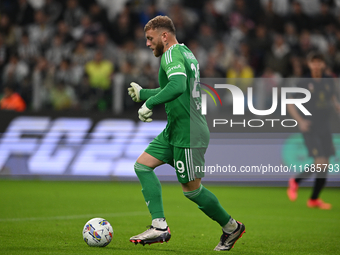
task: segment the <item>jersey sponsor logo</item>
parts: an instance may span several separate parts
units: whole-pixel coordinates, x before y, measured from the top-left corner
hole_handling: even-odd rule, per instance
[[[167,70],[167,74],[169,74],[169,72],[173,71],[173,70],[181,68],[181,65],[179,64],[176,66],[174,66],[170,68]]]

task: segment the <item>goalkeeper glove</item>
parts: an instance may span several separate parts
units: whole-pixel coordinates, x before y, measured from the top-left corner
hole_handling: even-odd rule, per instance
[[[140,91],[142,88],[141,86],[134,82],[131,82],[130,85],[132,87],[128,88],[128,93],[131,97],[134,102],[140,102],[143,100],[140,100]]]
[[[153,113],[151,109],[149,109],[146,105],[146,103],[144,103],[141,108],[140,108],[138,112],[139,116],[139,119],[144,122],[150,122],[153,120],[149,117],[151,117]]]

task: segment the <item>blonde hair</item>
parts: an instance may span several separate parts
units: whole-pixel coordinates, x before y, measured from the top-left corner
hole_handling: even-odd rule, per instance
[[[171,19],[167,16],[163,16],[159,15],[152,19],[145,25],[144,30],[145,32],[151,29],[154,30],[154,29],[163,28],[174,34],[176,33],[175,27]]]

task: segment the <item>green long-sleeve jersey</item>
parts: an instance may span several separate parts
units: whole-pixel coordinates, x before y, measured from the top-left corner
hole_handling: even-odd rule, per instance
[[[160,88],[149,90],[142,89],[140,95],[143,100],[147,99],[146,105],[150,110],[156,105],[164,103],[168,121],[164,133],[170,144],[177,147],[198,148],[207,147],[209,142],[209,131],[205,117],[201,112],[201,97],[199,81],[199,65],[193,53],[183,44],[175,44],[168,49],[162,56],[161,61],[161,65],[159,71],[159,79]]]

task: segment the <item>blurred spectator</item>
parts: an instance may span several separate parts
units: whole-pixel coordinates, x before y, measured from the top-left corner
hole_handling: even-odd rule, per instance
[[[254,73],[252,69],[248,64],[244,58],[240,57],[235,57],[231,68],[229,68],[226,75],[228,83],[234,85],[238,86],[244,93],[251,84],[252,84],[254,76]]]
[[[47,24],[47,19],[45,13],[40,10],[35,12],[35,22],[28,27],[28,33],[30,41],[35,44],[45,49],[48,45],[53,34],[54,34],[54,29],[52,25]]]
[[[284,21],[283,17],[282,17],[274,12],[273,7],[273,1],[267,1],[267,3],[264,9],[265,9],[265,12],[263,17],[263,22],[270,31],[276,33],[283,33],[283,27]],[[262,18],[260,18],[261,19],[262,21]]]
[[[251,53],[254,62],[254,67],[257,74],[258,74],[262,73],[265,64],[264,61],[267,50],[269,49],[272,43],[271,37],[270,37],[266,27],[263,25],[260,25],[256,26],[254,35],[248,39],[248,40],[252,42],[253,43],[249,44]]]
[[[71,62],[76,65],[85,66],[85,64],[93,58],[93,52],[85,47],[83,42],[79,41],[76,46],[72,54],[71,58]]]
[[[96,26],[101,26],[102,28],[106,33],[109,32],[111,24],[110,23],[106,10],[102,8],[101,7],[99,4],[95,3],[91,5],[89,11],[89,15],[91,19]]]
[[[65,22],[64,21],[60,21],[57,26],[57,30],[56,34],[60,36],[64,44],[67,44],[73,41],[73,39],[69,30],[69,28]]]
[[[337,76],[339,76],[340,74],[340,53],[337,49],[335,44],[329,44],[327,55],[326,55],[327,57],[325,58],[327,65],[333,67],[332,69]]]
[[[61,82],[66,84],[69,85],[73,84],[74,75],[71,69],[70,65],[70,61],[66,59],[63,59],[55,72],[55,79],[57,82]]]
[[[143,87],[149,89],[157,88],[158,85],[157,76],[158,75],[152,67],[150,63],[146,63],[143,67],[143,68],[140,75],[137,78],[141,80],[141,84],[143,84]]]
[[[124,85],[123,83],[124,90],[122,91],[126,91],[128,87],[129,87],[131,82],[135,81],[136,77],[137,78],[134,65],[129,61],[125,61],[122,65],[121,70],[122,75],[123,73],[124,79]],[[134,103],[125,92],[123,96],[124,98],[124,108],[126,109],[133,106],[135,104]],[[148,85],[146,80],[144,79],[140,80],[139,80],[143,87],[144,88],[148,88],[147,85]]]
[[[309,16],[314,16],[318,14],[320,9],[320,2],[323,1],[329,1],[327,0],[295,0],[298,1],[301,5],[301,7],[304,13],[305,13]]]
[[[25,102],[27,107],[26,109],[30,109],[31,108],[32,100],[32,93],[33,91],[31,77],[27,76],[29,77],[24,78],[24,79],[21,83],[19,89],[18,87],[18,92],[21,96],[22,98]]]
[[[72,29],[80,25],[81,19],[83,17],[84,13],[83,9],[80,7],[77,0],[67,0],[66,7],[66,9],[63,16],[65,23]]]
[[[50,103],[48,99],[49,99],[49,95],[50,91],[54,85],[55,66],[49,66],[49,64],[47,60],[42,56],[38,58],[38,59],[33,71],[32,82],[33,93],[32,104],[34,110],[38,110],[47,105]]]
[[[266,67],[270,67],[274,72],[279,72],[283,77],[287,77],[289,73],[289,67],[290,49],[289,47],[284,40],[284,36],[277,34],[275,37],[274,42],[272,46],[270,51],[267,54],[265,60],[265,65]]]
[[[108,60],[112,62],[113,63],[115,63],[118,50],[117,50],[115,45],[110,41],[109,41],[107,36],[106,34],[102,32],[103,33],[99,33],[96,38],[96,50],[100,50],[106,58]]]
[[[94,59],[86,64],[85,69],[89,79],[90,86],[95,89],[96,89],[96,93],[100,99],[98,101],[98,109],[103,110],[110,109],[112,102],[112,87],[111,85],[112,81],[112,77],[114,68],[111,62],[103,59],[103,54],[98,50],[95,54]]]
[[[244,42],[243,42],[239,45],[238,54],[239,56],[245,59],[245,60],[251,67],[253,69],[257,67],[258,67],[257,59],[253,57],[253,55],[251,53],[250,47],[248,43]]]
[[[140,19],[138,14],[135,10],[133,1],[126,0],[123,9],[121,12],[122,14],[127,16],[130,22],[131,22],[132,27],[133,31],[135,27],[136,27],[138,23],[139,25]]]
[[[165,14],[159,11],[158,10],[156,6],[156,1],[152,1],[149,5],[146,6],[145,10],[140,13],[140,22],[143,27],[146,25],[149,20],[159,15],[163,15]]]
[[[76,106],[77,102],[75,94],[73,88],[67,85],[62,81],[58,81],[56,86],[53,87],[50,93],[50,98],[52,106],[54,110],[65,110],[73,108]]]
[[[204,49],[208,51],[211,49],[212,45],[214,45],[216,41],[215,32],[213,28],[206,24],[202,24],[200,27],[200,32],[198,36],[198,42]]]
[[[207,2],[206,0],[202,13],[202,22],[214,28],[218,32],[222,32],[226,30],[227,30],[227,22],[225,18],[221,14],[217,12],[214,5],[214,1],[210,0],[208,0]]]
[[[5,39],[5,43],[7,46],[12,48],[15,45],[16,41],[14,26],[12,25],[10,20],[9,18],[6,14],[2,14],[0,18],[0,34],[2,34],[3,35]]]
[[[269,2],[272,2],[272,9],[274,13],[281,16],[285,16],[289,13],[290,9],[290,0],[261,0],[261,3],[264,9],[266,8]]]
[[[225,74],[227,69],[231,66],[233,61],[234,55],[232,50],[226,45],[224,43],[222,40],[218,40],[215,44],[210,54],[212,55],[215,60],[216,58],[216,67],[219,71],[221,73]]]
[[[198,40],[190,40],[188,43],[188,47],[192,52],[196,58],[200,66],[200,70],[202,71],[207,65],[208,54],[206,50],[196,41]]]
[[[125,43],[130,40],[134,40],[134,25],[129,18],[129,15],[125,14],[126,13],[121,13],[113,23],[113,25],[110,31],[110,36],[115,43],[120,46],[121,46]]]
[[[235,0],[234,2],[233,9],[229,17],[229,22],[231,29],[240,27],[241,24],[243,24],[249,28],[254,26],[254,22],[252,18],[252,11],[254,10],[249,9],[249,5],[247,6],[245,2],[245,0]]]
[[[74,28],[72,33],[74,38],[78,40],[82,40],[86,48],[87,47],[93,47],[95,44],[95,39],[97,35],[101,30],[101,28],[100,24],[96,23],[96,24],[93,23],[89,16],[85,15],[84,15],[81,20],[81,25],[75,28]]]
[[[7,46],[4,42],[3,34],[2,36],[0,33],[0,73],[2,76],[4,68],[9,58],[9,50]],[[1,78],[0,80],[0,86],[1,84]]]
[[[47,50],[45,55],[47,60],[51,63],[57,66],[58,65],[61,63],[62,59],[69,55],[70,53],[70,49],[63,44],[62,39],[60,35],[55,35],[53,39],[51,47],[48,49]]]
[[[286,79],[284,80],[285,82],[286,83],[281,86],[288,87],[296,87],[299,83],[302,80],[299,80],[303,77],[304,73],[302,62],[300,59],[301,58],[295,57],[293,56],[291,59],[292,70],[292,74]]]
[[[292,51],[296,51],[298,49],[299,39],[299,35],[298,35],[296,30],[294,24],[290,23],[286,23],[284,27],[285,32],[284,37],[285,40],[289,46],[292,50]]]
[[[312,44],[316,47],[319,52],[323,52],[321,53],[324,54],[327,52],[328,48],[328,43],[326,39],[321,33],[321,31],[317,31],[311,35],[311,40]]]
[[[18,0],[18,9],[15,13],[15,17],[16,17],[15,23],[20,26],[26,26],[34,22],[34,10],[33,8],[27,0]]]
[[[250,28],[246,23],[240,23],[238,27],[234,27],[230,32],[228,39],[228,46],[232,49],[234,50],[238,50],[238,48],[241,42],[246,40],[247,37],[249,37],[250,33],[249,34]]]
[[[29,39],[29,38],[27,33],[24,33],[21,38],[21,41],[18,46],[18,54],[21,60],[25,61],[31,68],[35,63],[36,59],[39,57],[40,53],[38,48],[36,44],[30,42]]]
[[[5,86],[4,89],[3,97],[0,101],[0,109],[3,110],[7,110],[21,112],[25,110],[26,109],[26,105],[24,101],[19,94],[15,92],[13,87],[11,86]]]
[[[173,21],[174,25],[176,29],[176,36],[179,42],[184,43],[185,43],[190,39],[197,36],[196,29],[200,25],[199,21],[199,17],[193,11],[189,9],[183,8],[183,6],[178,3],[172,5],[168,13],[168,15]]]
[[[256,106],[256,109],[261,110],[265,110],[270,109],[273,103],[273,88],[279,88],[281,85],[283,81],[282,77],[279,72],[274,72],[271,67],[267,67],[262,75],[260,80],[256,83],[254,94],[256,94],[256,96],[253,101]]]
[[[297,55],[301,57],[302,59],[305,55],[306,57],[308,53],[312,51],[316,51],[318,49],[312,43],[310,32],[306,30],[304,30],[300,35],[299,41],[299,45],[297,53]]]
[[[190,8],[194,9],[195,11],[199,11],[203,9],[204,7],[204,5],[206,1],[204,0],[197,0],[193,1],[189,0],[184,0],[182,1],[184,6]]]
[[[188,39],[193,37],[190,32],[191,32],[191,28],[190,30],[188,23],[185,22],[185,18],[183,16],[179,15],[175,15],[172,19],[175,27],[176,29],[176,36],[178,41],[182,43],[186,43]]]
[[[141,70],[146,63],[154,63],[155,59],[158,63],[159,60],[152,55],[154,54],[150,54],[150,49],[140,49],[136,48],[135,43],[132,41],[127,41],[123,46],[121,51],[119,51],[118,60],[119,67],[120,66],[124,66],[122,65],[126,62],[134,63],[133,64],[137,69]]]
[[[12,54],[10,57],[9,63],[5,66],[3,73],[3,82],[8,84],[12,84],[16,86],[18,86],[21,82],[29,73],[29,69],[27,64],[19,59],[19,56],[16,54]]]
[[[207,61],[206,66],[204,69],[200,70],[200,76],[203,78],[216,78],[223,77],[224,75],[222,77],[221,73],[222,70],[218,68],[217,58],[216,55],[210,54],[208,57]]]
[[[99,100],[96,89],[92,88],[90,85],[88,76],[85,74],[82,78],[82,80],[79,86],[76,91],[78,93],[76,93],[78,100],[79,106],[81,110],[95,110],[97,105],[98,100]]]
[[[168,11],[171,7],[172,6],[180,2],[178,1],[180,0],[157,0],[156,3],[157,9],[162,12],[167,13]],[[225,1],[227,0],[223,0],[221,1]]]
[[[102,28],[100,24],[98,23],[93,23],[93,22],[89,16],[84,16],[82,19],[82,28],[83,26],[82,40],[84,43],[86,47],[94,47],[96,43],[96,38],[99,33],[102,32]]]
[[[294,24],[295,27],[299,33],[303,30],[310,29],[311,21],[309,17],[304,13],[303,12],[301,5],[298,1],[295,0],[292,5],[292,13],[290,16],[289,21]]]
[[[43,8],[42,8],[47,17],[47,23],[50,24],[54,24],[60,19],[62,11],[62,5],[59,1],[55,0],[45,0],[45,4]]]
[[[320,12],[318,16],[316,17],[315,22],[314,29],[319,29],[317,30],[323,31],[327,26],[332,24],[334,25],[338,25],[338,21],[337,20],[331,11],[330,12],[329,4],[322,2],[320,5]]]
[[[134,33],[135,35],[135,44],[137,48],[141,48],[142,49],[146,47],[146,43],[144,29],[142,26],[137,26],[135,29]]]
[[[113,66],[111,62],[103,59],[103,55],[102,52],[98,51],[95,54],[94,59],[86,64],[85,69],[88,76],[91,87],[96,88],[98,88],[102,90],[106,90],[110,89],[111,85],[111,77],[113,73]]]

